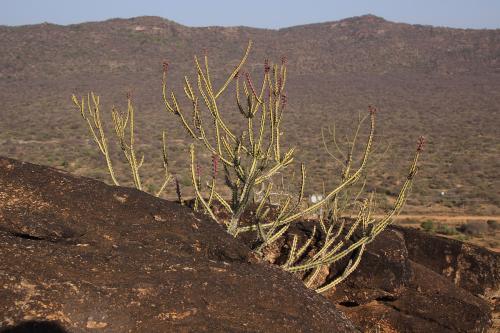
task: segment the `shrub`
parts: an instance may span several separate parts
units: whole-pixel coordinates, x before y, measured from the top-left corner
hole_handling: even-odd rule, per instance
[[[458,234],[458,233],[455,227],[444,224],[439,223],[436,229],[436,233],[444,235],[454,235]]]
[[[162,97],[166,110],[175,117],[193,140],[212,156],[212,171],[207,180],[202,177],[194,143],[190,145],[190,168],[191,182],[195,190],[194,209],[200,209],[214,220],[225,226],[230,234],[236,237],[252,232],[257,240],[253,250],[261,254],[286,236],[291,225],[322,209],[320,221],[307,220],[315,224],[310,235],[299,244],[299,237],[293,234],[286,260],[280,265],[285,271],[299,273],[309,287],[313,286],[322,269],[342,260],[347,260],[340,272],[315,289],[319,292],[328,290],[343,280],[356,269],[367,245],[392,222],[393,217],[402,209],[417,170],[417,163],[424,143],[421,137],[406,178],[391,211],[384,217],[377,220],[372,216],[374,194],[365,195],[362,188],[355,187],[363,177],[372,148],[375,128],[376,109],[369,106],[368,115],[360,120],[348,150],[343,157],[341,179],[336,187],[324,193],[323,199],[305,208],[303,204],[306,169],[304,164],[300,165],[300,183],[296,191],[291,191],[289,185],[283,180],[286,173],[293,166],[295,149],[283,149],[283,131],[282,122],[287,103],[285,89],[287,78],[286,58],[279,64],[270,64],[266,59],[260,86],[256,86],[249,73],[242,71],[252,46],[250,42],[241,60],[218,88],[212,80],[208,59],[205,54],[202,62],[195,56],[196,79],[192,82],[186,75],[184,79],[184,93],[191,108],[189,118],[174,92],[167,93],[168,62],[163,63]],[[129,94],[127,95],[127,113],[121,113],[114,107],[112,111],[115,134],[129,166],[134,184],[139,190],[144,190],[139,171],[145,158],[138,158],[134,143],[134,108]],[[99,97],[91,93],[86,99],[73,97],[73,101],[78,108],[102,154],[105,158],[113,183],[119,185],[115,175],[106,137],[99,111]],[[235,87],[235,98],[237,109],[243,120],[245,130],[237,133],[220,112],[220,99],[232,83]],[[359,132],[365,120],[369,120],[369,131],[358,162],[354,157]],[[163,138],[164,181],[155,194],[159,196],[173,177],[169,174],[165,132]],[[230,193],[229,198],[222,195],[221,186],[228,188]],[[355,211],[354,217],[349,224],[347,211]],[[223,173],[222,185],[217,173]]]
[[[420,225],[423,230],[427,232],[434,232],[436,228],[436,227],[433,221],[429,220],[422,222],[421,225]]]
[[[489,228],[493,231],[499,230],[500,228],[500,223],[498,221],[494,220],[489,220],[486,222]]]
[[[457,234],[456,236],[455,234],[455,239],[456,239],[463,242],[466,241],[470,240],[470,236],[462,234]]]
[[[467,221],[467,222],[463,224],[459,227],[459,231],[465,234],[473,236],[480,236],[485,234],[489,232],[489,226],[486,222],[480,221]]]

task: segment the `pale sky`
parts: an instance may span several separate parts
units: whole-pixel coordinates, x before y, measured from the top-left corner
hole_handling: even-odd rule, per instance
[[[99,21],[117,17],[126,18],[147,15],[160,16],[188,26],[235,26],[240,25],[273,29],[297,25],[337,20],[370,13],[391,21],[462,28],[500,28],[500,0],[308,0],[285,0],[281,1],[263,0],[163,0],[142,0],[138,1],[124,0],[0,0],[0,25],[21,25],[47,22],[65,25],[89,21]]]

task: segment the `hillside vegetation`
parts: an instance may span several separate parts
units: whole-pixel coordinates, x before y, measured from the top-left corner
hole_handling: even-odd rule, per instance
[[[376,137],[376,162],[368,175],[370,187],[385,196],[380,196],[382,209],[394,200],[419,135],[425,135],[428,143],[419,174],[409,201],[409,209],[446,210],[484,214],[499,214],[500,144],[498,126],[500,122],[500,30],[464,30],[392,23],[371,15],[346,20],[273,30],[238,27],[225,28],[219,27],[190,28],[158,17],[143,17],[65,26],[46,24],[17,27],[0,27],[0,155],[58,167],[76,173],[109,181],[105,166],[70,100],[71,93],[84,94],[92,90],[100,95],[106,119],[110,119],[111,104],[125,108],[125,93],[131,90],[136,108],[138,149],[146,155],[145,168],[158,184],[162,178],[161,142],[162,129],[168,132],[171,167],[188,194],[189,181],[187,141],[184,130],[163,108],[161,96],[162,61],[169,61],[169,86],[182,96],[182,75],[188,73],[194,79],[193,55],[209,52],[214,80],[223,79],[235,66],[248,40],[254,40],[254,48],[246,70],[258,78],[264,69],[264,60],[286,56],[288,65],[288,110],[283,126],[287,128],[287,142],[297,146],[299,159],[308,165],[308,194],[320,192],[324,181],[327,188],[338,182],[341,170],[324,152],[320,128],[335,124],[340,138],[351,133],[360,112],[365,114],[367,105],[376,105],[379,109]],[[228,94],[223,111],[229,119],[238,120],[232,93]]]

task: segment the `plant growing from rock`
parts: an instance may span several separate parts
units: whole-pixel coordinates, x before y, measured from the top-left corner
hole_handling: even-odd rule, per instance
[[[300,264],[288,268],[295,258],[300,257],[299,253],[304,253],[304,248],[309,246],[316,233],[316,228],[314,228],[312,234],[297,254],[297,236],[294,235],[289,258],[286,264],[288,271],[297,272],[311,270],[307,275],[306,285],[310,286],[318,283],[322,285],[315,290],[319,292],[327,291],[348,277],[358,266],[366,246],[392,222],[393,217],[401,211],[412,184],[417,170],[418,159],[423,148],[425,138],[421,137],[418,142],[416,153],[407,176],[394,205],[386,216],[378,220],[372,217],[372,212],[374,208],[374,193],[363,196],[364,182],[359,188],[355,188],[356,183],[360,181],[360,177],[346,185],[342,191],[334,194],[323,206],[320,212],[318,221],[320,233],[323,235],[319,250]],[[352,140],[348,142],[348,149],[345,153],[340,149],[335,136],[335,131],[331,132],[332,136],[332,142],[337,152],[337,155],[329,147],[322,132],[325,149],[330,156],[342,166],[340,183],[344,184],[352,172],[356,147],[361,127],[367,118],[370,118],[370,131],[365,148],[365,152],[361,158],[361,166],[366,167],[366,149],[374,134],[374,118],[376,109],[370,106],[368,116],[360,118]],[[347,261],[341,269],[333,276],[329,276],[328,281],[318,281],[321,270],[329,270],[329,266],[347,257]]]
[[[294,236],[281,266],[284,270],[300,274],[307,286],[313,287],[319,292],[323,292],[337,285],[356,269],[360,262],[365,247],[391,223],[393,217],[401,210],[412,184],[423,144],[421,140],[405,181],[393,208],[384,218],[377,220],[372,216],[373,196],[363,197],[361,190],[354,196],[349,195],[350,191],[362,178],[371,153],[375,129],[376,109],[371,107],[366,118],[359,122],[349,152],[345,155],[340,183],[334,188],[326,192],[321,200],[307,207],[303,203],[306,170],[304,164],[300,166],[300,183],[296,192],[289,191],[282,181],[281,189],[276,179],[282,176],[293,166],[295,149],[283,149],[283,129],[282,122],[287,104],[285,89],[287,80],[287,65],[284,57],[279,65],[265,61],[262,80],[256,85],[248,72],[242,70],[253,45],[250,41],[241,60],[217,88],[211,76],[207,54],[201,62],[195,55],[196,80],[184,77],[184,94],[190,107],[189,116],[175,93],[167,91],[168,62],[163,64],[162,96],[166,110],[177,118],[192,139],[196,143],[212,156],[212,173],[208,181],[203,181],[194,143],[190,145],[190,174],[195,193],[194,209],[201,209],[214,220],[226,226],[229,233],[235,237],[248,233],[254,233],[256,240],[255,251],[261,254],[286,236],[291,226],[323,207],[323,213],[319,221],[308,220],[318,225],[313,226],[311,234],[299,245],[298,235]],[[134,111],[129,94],[127,112],[123,114],[113,107],[112,113],[115,133],[123,153],[129,165],[134,185],[139,190],[143,189],[140,174],[143,158],[138,159],[134,144]],[[102,154],[105,158],[113,183],[119,185],[115,175],[106,137],[100,116],[98,95],[89,94],[86,99],[73,97],[73,102],[78,108]],[[237,132],[222,115],[220,99],[233,84],[236,108],[244,122],[244,130]],[[353,155],[360,129],[365,119],[369,119],[369,132],[358,163],[353,163]],[[325,281],[318,280],[321,271],[343,260],[348,260],[339,273]],[[166,138],[163,134],[164,181],[156,195],[160,195],[172,178],[169,172],[166,151]],[[357,214],[350,224],[343,213],[347,206],[355,207]],[[220,190],[222,184],[230,190],[230,197],[225,197]],[[181,202],[179,186],[176,181],[178,195]],[[223,181],[218,179],[218,173],[222,173]]]
[[[359,204],[357,216],[346,230],[342,212],[340,202],[345,192],[360,180],[370,156],[374,135],[376,111],[374,107],[369,108],[370,131],[359,163],[355,168],[352,156],[360,128],[364,121],[360,121],[349,152],[346,156],[340,184],[325,194],[323,199],[305,209],[301,206],[306,175],[304,165],[301,165],[301,182],[297,193],[281,192],[274,208],[274,214],[269,214],[272,191],[276,183],[274,179],[293,164],[295,148],[283,151],[281,138],[283,134],[282,121],[287,102],[285,90],[287,76],[286,59],[282,60],[280,65],[265,62],[263,78],[257,87],[248,73],[244,73],[242,69],[251,48],[250,42],[241,60],[220,87],[215,87],[210,74],[208,58],[205,54],[202,62],[195,56],[194,60],[197,74],[194,87],[188,77],[184,77],[184,92],[191,105],[191,117],[187,117],[174,92],[167,94],[167,82],[168,64],[164,64],[163,85],[163,98],[166,110],[175,115],[191,137],[213,156],[213,161],[220,161],[224,171],[224,185],[231,190],[231,198],[224,198],[218,191],[218,184],[215,172],[210,181],[203,183],[197,170],[195,146],[190,145],[192,182],[195,189],[196,199],[211,218],[226,225],[228,232],[235,236],[248,232],[255,232],[260,244],[255,249],[260,252],[285,235],[291,225],[326,205],[328,214],[327,219],[320,219],[320,227],[324,237],[320,249],[312,256],[305,256],[306,251],[313,243],[317,229],[313,229],[312,235],[299,248],[298,238],[294,237],[287,259],[282,268],[291,272],[306,272],[306,284],[312,286],[321,269],[351,255],[351,258],[343,271],[335,278],[317,289],[321,292],[330,289],[351,274],[359,263],[366,245],[385,229],[403,206],[417,170],[417,163],[423,144],[423,138],[419,143],[413,162],[392,211],[380,220],[372,219],[373,197],[366,198]],[[239,133],[234,132],[220,112],[219,100],[232,82],[235,87],[235,99],[237,108],[246,123],[245,130]],[[212,208],[217,200],[230,218],[221,222]],[[210,119],[211,137],[202,115],[202,109],[206,109]],[[251,210],[251,221],[243,221],[242,215]],[[359,194],[352,201],[358,202]],[[261,187],[263,193],[256,195]]]

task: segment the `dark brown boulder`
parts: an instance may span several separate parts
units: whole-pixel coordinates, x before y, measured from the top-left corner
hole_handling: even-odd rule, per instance
[[[495,299],[483,299],[463,286],[455,284],[444,272],[437,272],[425,265],[428,262],[446,262],[446,257],[429,250],[429,257],[422,255],[420,259],[409,252],[416,246],[441,249],[448,240],[421,232],[398,227],[390,227],[382,233],[368,246],[356,271],[334,289],[323,294],[349,316],[351,320],[365,332],[484,332],[492,326],[492,310],[495,306]],[[477,267],[478,272],[484,272],[485,279],[476,281],[478,290],[485,290],[489,282],[496,280],[490,267],[496,267],[500,261],[500,256],[493,252],[470,245],[463,244],[463,248],[470,249],[465,253],[481,253],[488,258],[489,263],[480,258],[476,261],[473,256],[468,257],[471,267]],[[280,248],[272,250],[271,258],[279,264],[285,261],[293,238],[289,235]],[[290,228],[292,234],[298,235],[303,243],[312,230],[313,223],[305,221]],[[325,270],[322,282],[330,280],[346,265],[348,258],[344,258],[329,270]],[[453,252],[459,258],[465,255],[459,251]],[[312,247],[311,252],[317,251],[319,242]],[[407,238],[407,234],[417,233],[418,237],[413,235]],[[498,327],[494,325],[492,332]]]
[[[489,308],[482,300],[471,295],[467,292],[450,284],[445,278],[431,271],[420,265],[409,261],[413,274],[410,284],[398,297],[381,297],[356,305],[343,303],[339,304],[341,309],[347,313],[350,318],[367,332],[438,332],[442,333],[465,332],[485,332],[490,325]]]
[[[186,208],[131,189],[112,187],[90,179],[74,177],[53,169],[0,158],[0,328],[0,332],[66,332],[105,331],[159,332],[170,331],[192,332],[215,331],[248,332],[271,331],[326,332],[357,331],[344,315],[333,308],[332,303],[345,312],[365,332],[484,332],[491,324],[491,307],[498,300],[500,255],[482,248],[400,227],[391,227],[369,245],[358,269],[342,284],[322,297],[304,287],[300,281],[276,267],[259,262],[244,245],[229,236],[221,227]],[[477,295],[493,302],[489,304]]]
[[[481,295],[487,297],[500,297],[500,255],[487,249],[455,240],[443,237],[430,235],[415,229],[393,226],[394,230],[398,230],[403,235],[408,253],[410,259],[424,266],[445,277],[456,285],[467,290],[476,295]]]
[[[381,234],[375,241],[368,246],[359,268],[344,283],[325,295],[329,299],[350,317],[353,322],[367,332],[448,332],[484,332],[492,325],[490,304],[468,291],[456,285],[445,276],[437,273],[420,262],[415,262],[410,254],[408,239],[405,235],[406,228],[392,227]],[[437,237],[423,234],[420,238],[412,237],[411,242],[421,242],[422,247],[440,247],[440,241]],[[492,253],[491,260],[498,264],[500,257]],[[422,260],[432,261],[436,258],[422,257]]]
[[[90,179],[74,177],[51,168],[0,158],[0,327],[6,332],[25,332],[30,329],[76,332],[98,331],[109,332],[276,332],[357,332],[350,321],[323,297],[304,287],[301,281],[273,266],[256,260],[245,246],[234,239],[216,224],[180,205],[155,198],[133,189],[112,187]]]
[[[370,302],[379,299],[394,299],[398,297],[406,290],[412,276],[412,271],[409,262],[407,249],[404,244],[404,240],[399,233],[391,231],[385,231],[377,238],[373,242],[363,256],[362,261],[355,272],[347,279],[332,293],[327,294],[331,297],[334,296],[335,302],[349,307]]]

